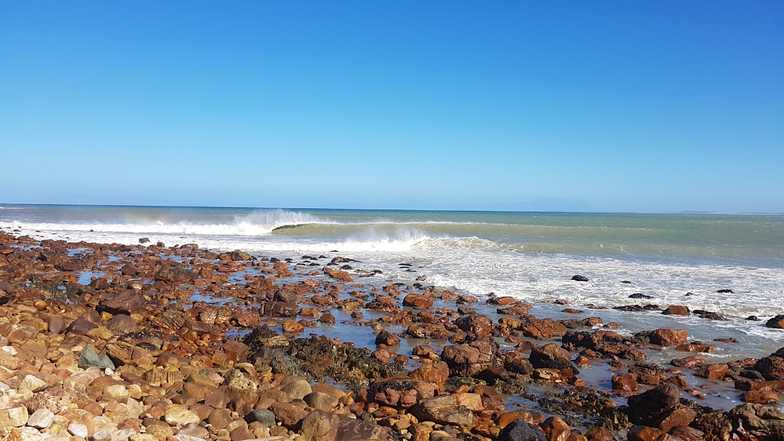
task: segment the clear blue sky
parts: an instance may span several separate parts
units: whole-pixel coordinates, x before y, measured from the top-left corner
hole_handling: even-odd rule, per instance
[[[4,1],[0,9],[0,201],[42,203],[186,204],[300,207],[677,211],[681,210],[784,211],[784,1],[459,2],[455,1],[332,2]]]

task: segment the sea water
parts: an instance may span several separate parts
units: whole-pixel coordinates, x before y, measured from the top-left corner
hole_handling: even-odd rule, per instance
[[[763,356],[784,345],[784,331],[765,328],[763,320],[784,312],[784,215],[572,213],[368,210],[277,209],[182,207],[74,206],[0,204],[0,229],[39,238],[134,244],[142,237],[172,245],[190,243],[218,250],[241,249],[260,254],[293,257],[303,254],[338,254],[360,260],[363,269],[382,269],[380,278],[407,281],[423,277],[429,283],[481,295],[491,293],[515,296],[541,305],[540,313],[558,317],[561,307],[552,304],[559,299],[575,307],[609,307],[642,303],[679,304],[726,315],[727,321],[713,321],[694,317],[664,316],[657,312],[626,312],[596,309],[589,312],[620,323],[625,333],[662,326],[688,328],[691,336],[705,340],[730,336],[740,341],[736,346],[722,346],[713,357]],[[589,282],[571,281],[573,274],[588,276]],[[651,299],[631,299],[634,293],[649,295]],[[745,320],[754,314],[763,321]]]

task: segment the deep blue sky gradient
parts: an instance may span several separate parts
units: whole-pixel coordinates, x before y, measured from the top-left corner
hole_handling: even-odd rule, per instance
[[[0,202],[399,208],[619,211],[784,211],[784,1],[459,2],[455,1],[332,2],[10,1],[0,3]]]

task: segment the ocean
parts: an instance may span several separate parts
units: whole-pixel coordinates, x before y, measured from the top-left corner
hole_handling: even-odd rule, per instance
[[[750,354],[764,354],[782,345],[784,331],[765,328],[760,321],[746,321],[753,314],[763,320],[784,311],[784,215],[651,214],[366,210],[30,205],[0,204],[0,229],[39,238],[135,244],[143,237],[170,245],[194,243],[210,249],[240,249],[259,254],[284,257],[312,254],[341,255],[359,260],[363,269],[382,269],[382,280],[410,281],[418,278],[434,285],[452,287],[479,295],[493,293],[526,299],[557,315],[560,307],[548,306],[558,299],[575,306],[611,307],[645,303],[686,305],[693,310],[715,311],[727,316],[728,321],[713,321],[694,317],[672,317],[653,312],[601,311],[631,332],[639,328],[662,326],[687,327],[692,335],[708,339],[723,335],[738,338]],[[588,283],[570,280],[574,274],[586,275]],[[652,297],[642,300],[628,297],[636,292]]]

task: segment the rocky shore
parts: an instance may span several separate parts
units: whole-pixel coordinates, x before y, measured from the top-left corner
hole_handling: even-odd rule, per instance
[[[317,441],[404,440],[427,441],[470,440],[529,441],[784,440],[784,415],[779,404],[784,386],[784,348],[766,357],[715,363],[700,355],[732,341],[694,341],[686,330],[663,328],[626,335],[587,310],[563,305],[569,319],[540,318],[531,313],[532,305],[508,296],[478,297],[428,285],[422,280],[411,284],[380,282],[378,272],[357,269],[353,260],[334,255],[281,260],[237,251],[219,253],[188,245],[175,247],[146,243],[133,246],[36,240],[0,233],[0,440],[183,441],[216,440]],[[729,409],[713,409],[703,403],[706,387],[727,387],[744,403]],[[682,354],[667,363],[650,363],[650,354],[672,349]],[[668,305],[665,314],[689,314],[682,306]],[[370,335],[368,342],[335,336]],[[767,324],[772,327],[784,327],[784,316]],[[704,310],[705,320],[722,318]]]

